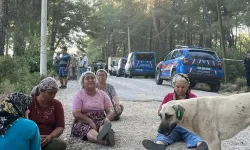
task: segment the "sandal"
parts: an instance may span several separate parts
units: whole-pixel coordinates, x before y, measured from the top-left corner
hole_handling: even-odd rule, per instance
[[[196,148],[196,150],[209,150],[208,145],[206,142],[202,141]]]
[[[97,140],[99,141],[104,139],[104,138],[108,133],[111,128],[111,123],[107,121],[105,121],[102,129],[97,136]]]
[[[161,144],[158,144],[150,140],[144,140],[143,139],[142,144],[144,147],[145,148],[149,150],[165,150],[166,148],[166,146]]]

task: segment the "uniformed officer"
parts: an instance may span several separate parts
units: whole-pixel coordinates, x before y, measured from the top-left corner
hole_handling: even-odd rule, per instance
[[[244,60],[245,69],[246,73],[247,85],[247,89],[249,93],[250,91],[250,50],[248,50],[247,55],[247,56]]]

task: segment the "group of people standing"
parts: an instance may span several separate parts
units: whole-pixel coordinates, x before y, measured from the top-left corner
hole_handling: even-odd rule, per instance
[[[63,133],[65,126],[64,110],[62,103],[58,100],[55,97],[59,89],[57,82],[54,78],[48,77],[44,79],[36,86],[32,90],[31,95],[27,95],[22,93],[11,93],[4,97],[0,101],[0,149],[19,150],[19,149],[32,150],[66,150],[66,142],[58,137]],[[72,105],[72,112],[74,119],[71,132],[71,136],[78,137],[84,140],[88,140],[92,142],[99,143],[108,146],[115,146],[114,131],[111,127],[111,121],[115,120],[119,120],[123,110],[123,106],[120,104],[119,99],[113,85],[106,83],[108,73],[104,70],[98,70],[96,76],[93,72],[87,71],[82,74],[79,80],[80,85],[80,89],[73,98]],[[16,141],[14,143],[10,144],[12,141]],[[18,140],[16,137],[18,134]]]
[[[65,47],[60,48],[63,50],[61,52],[57,52],[57,53],[53,60],[53,65],[54,69],[58,76],[60,81],[61,85],[59,88],[63,89],[67,88],[68,79],[77,80],[77,76],[79,76],[83,73],[87,71],[88,67],[88,59],[85,53],[80,57],[80,59],[79,61],[76,54],[71,55],[67,53],[67,47],[63,46]]]

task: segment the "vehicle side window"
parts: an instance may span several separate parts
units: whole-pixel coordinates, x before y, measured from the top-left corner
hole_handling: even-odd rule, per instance
[[[178,57],[178,51],[177,50],[173,52],[171,59],[179,58]]]
[[[179,50],[177,56],[176,54],[176,58],[178,58],[182,56],[183,54],[183,50]]]
[[[165,57],[164,61],[170,60],[171,56],[172,56],[172,52],[170,53]]]

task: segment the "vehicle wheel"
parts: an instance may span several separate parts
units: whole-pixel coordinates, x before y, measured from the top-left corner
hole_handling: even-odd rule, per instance
[[[152,75],[151,78],[155,78],[155,75]]]
[[[109,71],[110,76],[114,75],[112,73],[112,71]]]
[[[148,78],[148,76],[144,76],[144,78]]]
[[[209,85],[210,87],[211,92],[218,92],[220,89],[220,85],[222,84],[218,83],[216,84],[211,84]]]
[[[124,73],[124,77],[127,78],[128,77],[126,73]]]
[[[171,86],[174,87],[173,78],[175,76],[176,72],[174,69],[171,74]]]
[[[196,82],[194,82],[190,81],[190,86],[188,87],[193,88],[196,86]]]
[[[158,71],[157,69],[155,73],[156,79],[156,83],[157,85],[161,85],[163,83],[163,79],[160,78],[160,69],[158,69]]]

